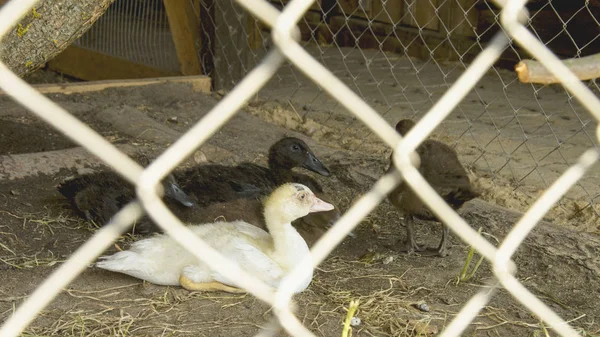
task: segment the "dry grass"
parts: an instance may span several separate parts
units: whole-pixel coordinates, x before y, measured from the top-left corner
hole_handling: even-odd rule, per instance
[[[262,322],[269,321],[268,307],[249,295],[208,294],[167,287],[159,287],[138,283],[117,287],[96,282],[90,286],[100,290],[80,289],[67,289],[26,331],[23,336],[214,336],[220,335],[245,336],[265,326]],[[478,282],[484,270],[455,286],[451,275],[446,287],[424,286],[428,273],[422,270],[423,280],[407,280],[407,273],[416,273],[404,264],[388,260],[389,254],[380,250],[359,261],[338,257],[329,258],[317,272],[310,288],[297,299],[300,305],[299,316],[314,334],[325,336],[341,336],[348,305],[352,300],[361,302],[354,316],[361,318],[361,324],[352,329],[352,336],[429,336],[441,331],[460,309],[463,302],[433,308],[425,312],[425,300],[457,291],[472,293],[482,287]],[[47,213],[19,215],[3,212],[22,223],[21,228],[36,235],[49,237],[74,231],[80,231],[70,236],[76,245],[85,241],[99,226],[77,218]],[[29,252],[9,242],[18,241],[18,235],[0,227],[0,261],[13,268],[23,269],[50,266],[63,261],[67,257],[46,248],[36,252]],[[533,335],[545,336],[544,325],[527,317],[515,321],[513,308],[498,308],[490,306],[484,309],[470,328],[477,335],[495,336],[507,326],[525,329]],[[390,239],[397,239],[398,229],[394,224],[398,218],[388,205],[382,205],[364,220],[360,230],[376,232],[378,247]],[[335,202],[344,209],[353,201],[346,196],[351,195],[346,187],[335,186],[337,190]],[[4,311],[0,317],[7,317],[23,298],[7,296],[1,302],[14,302],[13,308]],[[124,247],[138,237],[126,233],[117,242]],[[248,315],[245,310],[258,311],[258,315]],[[595,336],[592,332],[582,331],[583,336]],[[452,275],[456,275],[461,271],[457,268]]]
[[[211,336],[224,327],[243,330],[250,328],[254,329],[261,328],[253,322],[240,320],[232,316],[216,319],[217,315],[212,315],[212,319],[190,319],[194,314],[216,304],[222,311],[253,300],[249,295],[238,295],[206,294],[167,287],[161,288],[148,296],[140,297],[134,295],[140,287],[140,283],[89,291],[68,289],[63,294],[69,297],[61,299],[77,304],[72,305],[73,309],[63,312],[59,310],[46,310],[36,319],[40,324],[34,324],[24,332],[23,336],[128,336],[132,335],[155,336],[167,336],[198,335]],[[141,289],[157,287],[147,284],[142,284]],[[184,308],[189,308],[192,304],[194,308],[192,312],[186,312]],[[205,304],[195,305],[200,299]]]
[[[74,215],[68,215],[61,213],[54,216],[50,210],[45,210],[44,212],[36,213],[26,213],[18,215],[7,211],[0,211],[0,213],[5,214],[21,222],[20,230],[33,236],[33,240],[42,240],[43,237],[54,237],[61,233],[73,233],[70,244],[75,245],[83,244],[89,237],[80,235],[82,231],[92,234],[96,232],[101,226],[93,222],[82,219]],[[57,242],[55,241],[52,247],[45,246],[41,248],[37,247],[33,248],[31,244],[26,244],[20,241],[19,236],[11,231],[9,226],[0,226],[0,259],[0,263],[7,265],[3,268],[28,269],[38,267],[50,267],[63,262],[68,258],[68,255],[56,255],[53,251],[56,246]],[[139,239],[139,235],[135,235],[128,232],[123,235],[118,239],[116,244],[124,246]],[[30,246],[28,250],[20,246]],[[6,227],[6,231],[1,230]]]
[[[309,324],[313,331],[317,331],[324,336],[331,336],[333,331],[326,331],[322,329],[324,322],[333,319],[339,321],[340,332],[348,310],[345,306],[354,301],[359,301],[360,304],[357,311],[353,316],[360,318],[361,324],[353,328],[353,335],[382,336],[409,336],[431,332],[430,322],[443,323],[445,317],[436,313],[419,311],[416,307],[417,302],[411,299],[419,292],[426,288],[409,288],[403,280],[404,274],[398,275],[391,275],[384,264],[379,263],[369,264],[352,261],[347,261],[340,258],[331,258],[326,261],[313,281],[307,305],[311,316]]]

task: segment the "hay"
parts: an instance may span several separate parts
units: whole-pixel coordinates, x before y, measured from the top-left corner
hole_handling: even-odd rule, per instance
[[[182,303],[203,299],[215,303],[232,300],[237,303],[228,303],[223,309],[243,303],[243,299],[249,300],[248,295],[225,295],[182,291],[178,289],[166,287],[152,296],[142,297],[132,296],[138,289],[148,286],[138,282],[133,284],[96,290],[85,290],[67,289],[64,293],[71,298],[71,302],[77,303],[72,309],[65,312],[58,310],[44,310],[37,320],[49,320],[48,325],[42,325],[36,324],[25,331],[23,336],[126,336],[131,335],[164,336],[199,335],[209,336],[226,326],[230,329],[257,329],[261,327],[253,322],[237,320],[236,317],[225,317],[221,319],[199,320],[183,319],[189,314],[181,310]],[[194,308],[201,312],[206,305],[200,305]]]
[[[324,336],[330,336],[335,333],[331,331],[322,331],[319,321],[334,318],[338,319],[340,323],[340,329],[348,310],[344,306],[353,301],[359,301],[360,305],[355,316],[361,319],[361,324],[353,328],[353,335],[390,336],[411,336],[416,333],[422,333],[428,330],[432,322],[441,325],[445,320],[445,314],[421,312],[414,307],[415,301],[410,299],[426,288],[409,289],[403,281],[404,274],[396,275],[391,275],[384,264],[363,263],[335,258],[331,258],[325,262],[311,285],[312,300],[307,304],[316,310],[311,310],[314,315],[309,324]],[[373,286],[366,289],[364,280]]]

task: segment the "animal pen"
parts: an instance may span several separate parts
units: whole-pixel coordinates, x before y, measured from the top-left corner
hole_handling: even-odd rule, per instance
[[[0,62],[1,203],[0,212],[0,290],[1,336],[272,336],[286,334],[296,336],[600,336],[600,236],[597,122],[600,118],[597,54],[600,50],[600,5],[599,1],[505,0],[317,0],[159,1],[117,0],[87,32],[46,65],[47,70],[69,75],[73,83],[29,84]],[[344,214],[312,248],[315,275],[307,291],[293,297],[290,290],[301,277],[301,265],[276,290],[242,271],[192,234],[163,204],[155,186],[175,169],[211,162],[229,164],[247,161],[265,164],[267,147],[286,134],[304,139],[332,171],[331,177],[316,177]],[[145,212],[182,245],[221,274],[236,280],[249,294],[206,293],[153,285],[130,277],[92,268],[97,257],[124,248],[140,237],[124,233]],[[108,166],[136,186],[138,198],[119,211],[108,225],[92,224],[75,216],[54,186],[68,176]],[[452,231],[450,257],[406,256],[389,248],[402,234],[401,215],[385,200],[388,193],[403,180]],[[411,154],[429,136],[453,146],[482,196],[454,212],[421,177]],[[35,30],[36,12],[43,17],[45,8],[32,0],[12,0],[0,7],[0,38],[19,33],[27,41],[27,29]],[[417,228],[420,240],[433,244],[440,228],[424,220]],[[403,117],[419,121],[407,137],[400,137],[392,126]],[[145,170],[130,157],[139,152],[157,157]],[[385,173],[394,148],[393,163],[401,173]],[[479,268],[473,272],[468,262],[474,253]]]

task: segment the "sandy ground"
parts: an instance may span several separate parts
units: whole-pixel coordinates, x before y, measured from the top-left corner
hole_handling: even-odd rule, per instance
[[[441,331],[463,306],[493,276],[486,261],[471,280],[456,284],[468,249],[467,245],[454,237],[450,244],[451,255],[445,259],[401,255],[387,247],[405,235],[399,214],[385,201],[360,224],[356,231],[357,238],[347,238],[319,268],[309,289],[298,296],[299,318],[318,336],[339,336],[348,304],[353,298],[362,300],[357,315],[363,322],[354,329],[354,336],[426,336]],[[34,336],[158,336],[249,336],[265,326],[270,317],[267,306],[249,295],[207,294],[145,284],[131,277],[89,268],[46,308],[25,333]],[[285,134],[302,137],[334,173],[330,178],[316,177],[341,210],[346,210],[354,199],[369,188],[386,168],[389,150],[373,137],[368,137],[346,113],[309,85],[293,92],[275,79],[259,98],[214,135],[209,142],[234,154],[224,162],[246,160],[264,164],[267,147]],[[74,172],[66,170],[55,175],[0,182],[0,316],[4,320],[42,280],[94,233],[97,227],[77,218],[53,186]],[[575,230],[568,224],[550,216],[529,237],[515,256],[520,281],[554,310],[587,335],[598,334],[600,317],[599,238],[590,228]],[[112,126],[100,121],[95,114],[108,109],[135,108],[158,122],[178,131],[185,131],[217,102],[213,95],[199,95],[182,85],[160,85],[134,89],[109,90],[85,95],[50,95],[53,99],[114,143],[145,145],[135,137],[114,131]],[[501,162],[490,154],[479,156],[486,129],[496,135],[496,128],[479,117],[462,137],[455,137],[468,122],[454,113],[436,137],[443,139],[454,139],[465,162],[472,164],[475,179],[485,192],[483,199],[470,202],[460,213],[475,229],[482,227],[485,237],[495,244],[502,240],[521,215],[518,211],[527,200],[521,190],[538,191],[543,187],[526,178],[520,182],[525,186],[514,191],[507,168],[495,172],[495,180],[480,164]],[[5,97],[0,99],[2,145],[0,155],[65,149],[74,145]],[[505,291],[500,291],[469,327],[466,336],[521,336],[543,334],[542,324]],[[512,108],[499,108],[506,101],[490,98],[488,103],[499,107],[486,111],[479,103],[467,103],[463,110],[505,120],[504,132],[484,148],[491,153],[494,144],[518,142],[518,129],[510,127]],[[385,113],[390,121],[424,112],[431,97],[425,99],[416,111],[401,102]],[[418,241],[434,246],[440,237],[440,225],[422,222],[417,232]],[[409,81],[410,72],[405,71],[401,84],[384,90],[396,91],[407,85],[412,92],[421,85]],[[585,149],[584,137],[577,148],[574,136],[570,138],[569,158]],[[414,102],[427,95],[422,91],[398,98]],[[498,75],[491,74],[483,89],[490,94]],[[441,93],[445,87],[428,76],[432,91]],[[515,168],[529,165],[524,156],[510,161]],[[117,243],[124,247],[137,237],[125,236]],[[532,137],[531,148],[550,136]],[[513,89],[524,98],[521,104],[533,104],[524,97],[524,90]],[[311,104],[296,104],[312,94]],[[591,190],[597,187],[588,184],[590,176],[581,183]],[[397,59],[397,63],[407,65],[417,61]],[[430,312],[420,311],[417,306],[426,303]],[[423,64],[421,76],[432,66]]]

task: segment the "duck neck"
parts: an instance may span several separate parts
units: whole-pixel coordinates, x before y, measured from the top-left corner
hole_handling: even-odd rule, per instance
[[[269,168],[274,179],[277,184],[282,184],[287,182],[291,182],[292,174],[292,167],[288,167],[279,163],[275,159],[271,158],[269,160]]]
[[[270,209],[267,206],[264,213],[266,225],[273,240],[273,249],[274,247],[273,257],[279,264],[286,268],[291,268],[301,260],[309,251],[308,247],[305,241],[287,219],[278,212]]]

